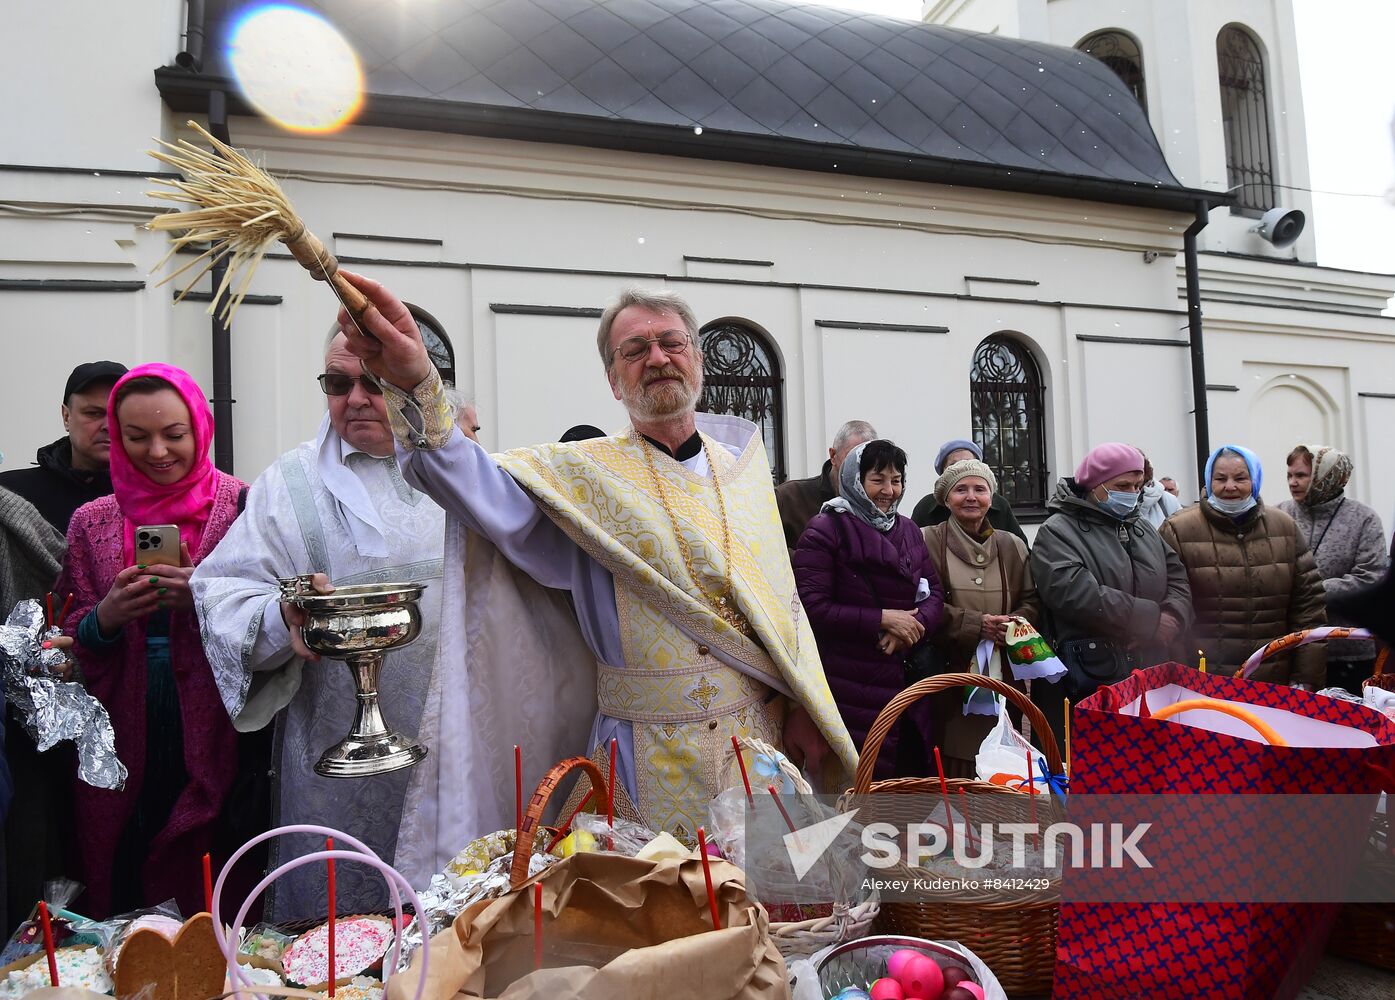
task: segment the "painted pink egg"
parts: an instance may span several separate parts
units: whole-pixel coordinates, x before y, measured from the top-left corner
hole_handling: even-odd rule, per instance
[[[923,957],[921,953],[910,949],[900,949],[892,954],[887,963],[887,975],[892,978],[899,979],[901,971],[907,961],[912,958]]]
[[[970,981],[965,981],[944,994],[944,1000],[985,1000],[985,994],[982,987]]]
[[[913,958],[905,960],[897,977],[907,997],[928,998],[938,997],[943,989],[943,977],[939,965],[933,959],[917,953]]]
[[[905,1000],[905,994],[900,983],[894,978],[880,978],[871,984],[870,993],[872,1000]]]

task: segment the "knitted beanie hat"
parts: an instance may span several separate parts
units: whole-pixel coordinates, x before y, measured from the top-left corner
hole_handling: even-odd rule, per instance
[[[948,496],[956,484],[966,477],[980,477],[986,481],[991,493],[996,493],[998,488],[997,480],[991,468],[980,460],[966,459],[951,464],[941,474],[935,484],[934,493],[937,501],[942,505],[946,505]]]
[[[1130,445],[1113,442],[1101,444],[1089,451],[1078,467],[1074,477],[1077,485],[1086,490],[1090,490],[1118,476],[1131,472],[1143,473],[1144,461],[1140,452]]]

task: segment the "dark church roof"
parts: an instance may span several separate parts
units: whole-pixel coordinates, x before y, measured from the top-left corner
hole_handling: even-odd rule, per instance
[[[1184,189],[1171,172],[1141,107],[1105,65],[1074,49],[776,0],[459,0],[405,3],[377,0],[302,0],[336,25],[363,60],[369,95],[358,124],[521,138],[874,176],[898,177],[1190,210],[1198,200],[1217,202],[1224,196]],[[250,4],[244,0],[207,0],[202,70],[157,69],[157,83],[171,108],[205,112],[208,93],[231,77],[224,55],[227,29]],[[233,113],[246,111],[231,93]]]

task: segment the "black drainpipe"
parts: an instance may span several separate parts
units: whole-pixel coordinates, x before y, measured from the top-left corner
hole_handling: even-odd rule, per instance
[[[1195,442],[1197,456],[1198,482],[1203,491],[1207,485],[1204,481],[1204,469],[1210,453],[1208,404],[1207,398],[1197,242],[1197,235],[1209,223],[1209,206],[1204,202],[1197,202],[1194,220],[1184,233],[1184,254],[1194,412]]]
[[[186,29],[183,48],[175,55],[175,63],[181,68],[195,72],[201,71],[203,50],[205,35],[205,0],[187,0]]]
[[[213,303],[213,316],[211,322],[212,372],[212,403],[215,426],[214,457],[215,466],[224,473],[232,474],[234,462],[234,442],[231,349],[229,324],[220,317],[228,297],[225,293]],[[226,96],[222,89],[210,91],[208,117],[210,133],[223,142],[231,144],[227,125]],[[211,270],[212,289],[216,291],[222,284],[226,271],[226,261],[220,257]]]

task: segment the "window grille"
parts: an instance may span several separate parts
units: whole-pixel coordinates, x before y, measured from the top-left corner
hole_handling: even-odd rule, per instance
[[[698,407],[702,412],[737,415],[755,423],[761,430],[774,481],[782,482],[786,476],[783,419],[782,379],[777,354],[763,335],[747,325],[730,321],[723,321],[706,326],[700,333],[705,385]]]
[[[1222,29],[1217,38],[1218,71],[1227,166],[1228,186],[1237,194],[1238,200],[1234,210],[1244,214],[1259,215],[1276,205],[1273,166],[1273,154],[1265,72],[1262,54],[1254,38],[1242,28],[1233,25]]]
[[[1044,386],[1040,371],[1027,349],[1008,337],[997,333],[980,343],[971,366],[971,388],[973,439],[983,448],[984,462],[994,470],[1001,492],[1015,509],[1031,511],[1044,510],[1047,497]]]
[[[414,305],[407,304],[409,310],[416,321],[429,357],[432,363],[438,370],[444,382],[455,385],[455,371],[453,347],[447,335],[434,318]]]
[[[1115,30],[1095,32],[1076,45],[1078,49],[1105,63],[1120,79],[1147,113],[1146,96],[1142,54],[1138,42],[1129,34]]]

